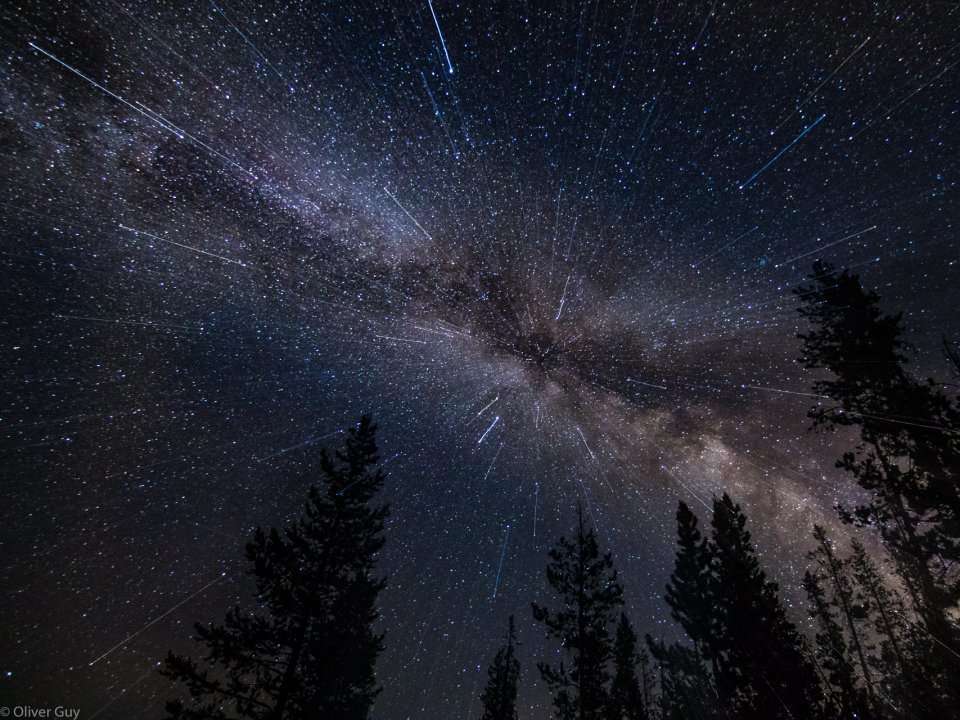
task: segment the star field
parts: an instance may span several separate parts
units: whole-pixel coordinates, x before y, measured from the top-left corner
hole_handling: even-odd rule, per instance
[[[84,718],[159,718],[171,688],[154,670],[168,649],[189,652],[192,622],[216,620],[251,594],[241,561],[243,544],[256,525],[281,525],[298,513],[317,455],[365,412],[376,419],[392,511],[380,567],[391,579],[381,603],[387,648],[377,668],[384,691],[374,710],[383,719],[476,717],[485,670],[511,614],[516,615],[523,672],[520,717],[546,717],[550,703],[533,665],[548,650],[528,606],[545,595],[545,552],[583,507],[624,576],[627,603],[640,632],[676,636],[661,594],[673,559],[676,501],[701,511],[725,489],[744,504],[767,567],[801,617],[798,586],[813,521],[847,534],[831,507],[858,491],[833,465],[847,438],[808,432],[813,374],[798,364],[796,289],[817,257],[854,271],[905,319],[918,350],[916,372],[942,375],[940,336],[959,336],[960,10],[955,3],[581,2],[177,2],[82,0],[68,3],[11,1],[0,8],[0,274],[0,459],[6,503],[0,538],[3,628],[0,675],[3,702],[80,706]]]

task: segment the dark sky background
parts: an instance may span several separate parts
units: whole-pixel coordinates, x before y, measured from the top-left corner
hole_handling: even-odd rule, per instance
[[[168,649],[189,650],[192,622],[221,619],[226,608],[249,599],[241,548],[255,525],[279,525],[296,515],[319,451],[366,411],[377,419],[392,511],[381,566],[391,579],[381,601],[388,646],[379,664],[378,718],[474,718],[485,671],[511,614],[516,614],[523,662],[522,718],[546,717],[549,705],[533,663],[549,653],[528,604],[549,599],[543,571],[549,544],[571,528],[580,502],[623,573],[629,609],[640,631],[675,636],[661,594],[672,560],[676,502],[684,499],[707,520],[710,496],[726,490],[745,505],[766,565],[803,621],[797,593],[811,523],[837,524],[831,505],[855,494],[832,462],[847,440],[808,433],[811,376],[796,363],[799,323],[792,294],[817,257],[858,272],[891,311],[902,309],[918,349],[917,373],[943,375],[939,335],[959,336],[960,10],[955,2],[433,2],[342,2],[145,2],[110,0],[34,3],[13,0],[0,6],[0,463],[4,504],[0,538],[0,684],[3,703],[79,706],[85,718],[159,718],[171,688],[154,670]]]

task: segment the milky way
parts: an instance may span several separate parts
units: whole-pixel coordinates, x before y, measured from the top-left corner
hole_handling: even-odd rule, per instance
[[[549,651],[530,615],[529,601],[546,599],[545,552],[583,506],[624,575],[628,606],[642,631],[675,636],[661,594],[672,560],[675,503],[684,499],[705,516],[711,496],[727,490],[746,506],[767,567],[794,599],[812,522],[838,527],[831,506],[855,492],[832,464],[846,439],[807,432],[813,375],[797,364],[797,289],[817,257],[859,273],[892,310],[902,309],[918,349],[917,373],[940,373],[939,336],[957,334],[960,145],[960,10],[952,3],[844,8],[843,3],[459,2],[174,3],[80,0],[68,3],[7,3],[0,11],[0,151],[3,155],[0,452],[4,474],[2,699],[83,708],[85,718],[160,717],[171,687],[153,671],[168,649],[189,650],[192,622],[213,620],[250,596],[241,547],[255,525],[279,525],[296,515],[320,447],[332,444],[364,412],[377,420],[392,512],[381,568],[391,577],[382,605],[388,647],[379,664],[378,718],[474,717],[484,671],[511,614],[516,614],[525,667],[522,717],[545,717],[548,701],[531,662]]]

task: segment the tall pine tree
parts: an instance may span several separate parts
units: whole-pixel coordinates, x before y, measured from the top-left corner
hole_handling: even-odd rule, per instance
[[[894,709],[893,717],[911,717],[920,720],[942,720],[950,706],[949,692],[943,692],[941,685],[940,659],[936,651],[935,642],[925,630],[921,621],[907,611],[905,603],[898,592],[892,588],[875,561],[857,539],[851,542],[852,552],[846,561],[868,629],[876,640],[877,650],[870,659],[873,665],[877,679],[877,693],[882,701],[881,710]]]
[[[713,502],[712,537],[709,547],[713,572],[713,595],[715,599],[719,637],[714,647],[720,651],[723,660],[717,683],[721,696],[738,718],[764,720],[779,718],[796,720],[817,717],[822,699],[815,670],[805,655],[803,640],[787,616],[779,597],[777,584],[769,580],[761,566],[746,526],[747,518],[740,508],[725,494]]]
[[[816,673],[806,656],[803,641],[788,618],[779,599],[777,585],[767,579],[754,550],[742,510],[726,494],[713,502],[712,535],[708,542],[701,537],[694,514],[682,502],[677,514],[679,543],[675,568],[667,588],[667,600],[673,615],[686,632],[695,647],[651,645],[651,650],[669,675],[663,692],[683,692],[681,696],[666,699],[669,709],[708,707],[711,717],[734,717],[744,720],[778,718],[815,718],[823,704]]]
[[[561,661],[557,667],[544,662],[537,663],[540,674],[553,694],[555,717],[559,720],[603,720],[608,697],[609,663],[613,655],[611,631],[617,620],[617,612],[623,603],[623,592],[609,552],[601,556],[594,531],[585,527],[582,509],[578,509],[577,535],[572,541],[562,537],[550,552],[547,573],[548,583],[560,597],[561,606],[557,611],[532,603],[534,618],[546,626],[547,635],[560,641],[562,651],[569,659],[569,665]]]
[[[940,686],[960,686],[952,655],[960,654],[960,632],[950,616],[960,601],[960,405],[944,395],[938,383],[916,380],[908,370],[910,348],[904,339],[901,315],[885,315],[880,308],[878,294],[864,289],[857,277],[818,261],[814,266],[810,285],[799,289],[801,315],[810,322],[810,330],[799,335],[802,342],[801,362],[808,368],[829,370],[830,376],[814,383],[814,391],[831,399],[833,404],[819,404],[809,412],[815,426],[830,428],[851,427],[859,431],[859,444],[836,462],[868,492],[868,500],[851,511],[841,508],[843,520],[878,527],[896,563],[916,609],[933,639],[941,668]]]
[[[513,615],[510,615],[506,644],[498,650],[488,670],[488,682],[481,696],[483,707],[482,720],[517,720],[517,699],[520,674],[520,664],[516,657],[516,639]]]
[[[816,621],[815,642],[815,652],[812,659],[815,664],[827,696],[823,714],[825,718],[839,718],[858,717],[866,703],[858,687],[854,668],[849,656],[849,650],[843,628],[836,616],[836,610],[825,590],[818,575],[806,570],[802,583],[810,604],[809,614]]]
[[[724,716],[713,680],[705,659],[696,649],[678,643],[666,644],[647,635],[647,644],[659,668],[659,688],[658,711],[660,720],[720,720]]]
[[[319,459],[323,485],[310,488],[302,516],[286,529],[257,530],[246,552],[257,587],[257,610],[230,609],[223,625],[196,625],[197,639],[207,647],[203,662],[170,653],[162,673],[186,686],[191,699],[168,702],[169,717],[174,720],[216,720],[235,717],[256,720],[296,720],[321,717],[327,720],[366,720],[378,691],[373,668],[383,646],[383,637],[372,629],[377,617],[376,600],[386,581],[375,576],[375,556],[384,544],[383,529],[388,507],[374,504],[374,497],[383,486],[384,476],[378,465],[374,423],[366,416],[347,435],[344,448],[331,455],[324,451]]]
[[[676,515],[677,521],[678,543],[674,569],[667,584],[665,598],[672,615],[693,642],[700,656],[711,659],[713,676],[719,675],[721,658],[720,649],[716,644],[719,638],[714,591],[715,585],[712,575],[713,570],[709,545],[699,530],[697,518],[686,503],[680,501]]]
[[[641,657],[637,649],[637,636],[627,616],[621,613],[615,636],[613,654],[614,674],[611,682],[606,716],[608,720],[648,720],[649,716],[646,705],[648,698],[641,684],[646,680],[642,674],[638,676],[637,671],[639,666],[641,673],[646,673],[646,667],[641,664]]]
[[[812,606],[811,614],[818,622],[821,630],[816,639],[822,666],[828,671],[830,682],[836,689],[835,696],[839,699],[842,717],[871,717],[877,715],[877,701],[875,689],[875,674],[868,631],[864,626],[866,612],[850,574],[847,563],[835,553],[833,545],[822,526],[815,525],[812,533],[818,545],[807,556],[815,565],[815,570],[805,573],[804,586]]]

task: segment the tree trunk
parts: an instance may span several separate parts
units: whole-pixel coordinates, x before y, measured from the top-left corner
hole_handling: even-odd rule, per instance
[[[305,628],[301,628],[299,635],[292,648],[290,658],[285,669],[277,699],[276,705],[271,716],[272,720],[282,720],[291,694],[293,681],[297,671],[303,649],[306,642],[306,635]]]

